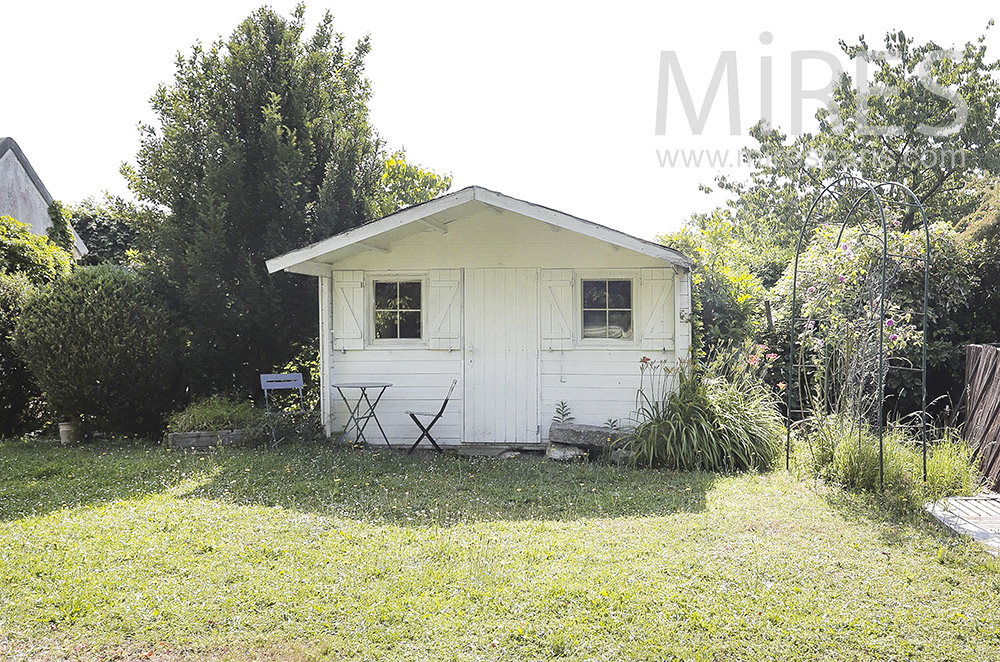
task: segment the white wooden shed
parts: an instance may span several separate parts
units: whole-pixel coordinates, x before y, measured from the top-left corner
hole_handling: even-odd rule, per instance
[[[318,277],[319,295],[322,417],[328,434],[346,424],[346,409],[332,383],[381,380],[389,383],[377,413],[392,445],[415,441],[418,431],[404,411],[436,411],[454,378],[459,384],[433,436],[443,445],[494,445],[505,448],[543,448],[556,407],[565,400],[577,423],[600,425],[611,419],[626,419],[634,411],[642,356],[673,361],[687,358],[690,350],[691,260],[675,250],[551,209],[473,185],[267,261],[270,273],[283,270]]]

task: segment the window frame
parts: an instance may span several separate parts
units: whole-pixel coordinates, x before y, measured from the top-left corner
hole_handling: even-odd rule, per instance
[[[624,271],[610,270],[587,270],[575,272],[574,287],[574,310],[575,314],[574,331],[576,346],[583,347],[598,347],[617,348],[638,346],[640,341],[639,324],[640,317],[639,308],[639,274],[633,270]],[[584,301],[584,281],[626,281],[630,282],[631,298],[632,338],[584,338],[583,333]]]
[[[375,348],[423,348],[428,346],[427,321],[428,281],[427,274],[423,272],[389,272],[385,273],[368,273],[365,278],[366,298],[366,306],[367,346]],[[375,324],[375,283],[410,283],[420,282],[420,338],[377,338]]]

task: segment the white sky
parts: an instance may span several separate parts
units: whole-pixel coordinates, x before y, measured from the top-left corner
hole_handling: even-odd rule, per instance
[[[666,136],[653,134],[660,51],[676,51],[696,104],[700,106],[721,50],[737,52],[743,134],[760,116],[759,68],[761,55],[773,57],[774,117],[780,128],[789,129],[790,52],[818,49],[839,55],[838,38],[853,43],[861,33],[877,48],[888,29],[902,29],[922,43],[930,38],[945,47],[962,44],[981,35],[996,3],[957,2],[946,9],[920,11],[916,3],[841,2],[837,4],[720,2],[527,2],[477,3],[453,1],[401,2],[312,0],[306,16],[313,24],[327,7],[350,42],[367,33],[374,42],[367,69],[374,91],[372,122],[391,147],[405,146],[411,161],[454,176],[454,188],[477,184],[602,223],[644,238],[677,228],[693,212],[710,210],[720,199],[698,192],[698,183],[711,183],[717,171],[708,166],[661,168],[657,149],[737,149],[749,139],[729,136],[726,96],[719,94],[703,135],[692,136],[673,89]],[[3,29],[3,98],[0,102],[0,134],[16,139],[55,198],[72,203],[105,190],[126,194],[118,165],[134,158],[138,144],[137,123],[154,120],[147,101],[159,83],[171,80],[176,51],[226,35],[261,2],[238,0],[175,0],[171,2],[62,2],[0,0],[0,25]],[[828,75],[820,65],[807,67],[805,88],[820,87]],[[296,2],[277,0],[269,4],[287,16]],[[994,59],[1000,57],[996,27],[987,39]],[[759,35],[771,31],[774,43],[761,45]],[[817,103],[806,102],[804,116],[811,119]]]

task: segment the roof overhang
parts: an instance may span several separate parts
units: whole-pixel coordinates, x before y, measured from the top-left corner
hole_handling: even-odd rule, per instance
[[[539,205],[508,196],[479,186],[471,186],[424,203],[405,208],[393,214],[346,231],[319,242],[268,260],[266,264],[270,273],[282,271],[319,276],[329,275],[330,266],[341,260],[365,251],[389,252],[392,242],[429,229],[447,234],[449,222],[465,217],[476,207],[487,206],[498,213],[511,212],[563,229],[585,235],[612,245],[666,261],[679,268],[690,269],[694,262],[678,251],[660,244],[638,238],[614,229]]]

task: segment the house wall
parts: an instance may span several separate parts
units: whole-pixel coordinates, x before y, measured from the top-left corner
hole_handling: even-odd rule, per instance
[[[10,216],[31,227],[33,232],[44,236],[51,223],[48,213],[48,205],[23,167],[13,150],[8,150],[0,158],[0,216]]]
[[[678,273],[666,262],[565,230],[556,231],[538,221],[508,212],[498,214],[488,210],[449,224],[446,235],[430,229],[392,244],[387,253],[373,250],[336,263],[329,278],[320,278],[321,325],[328,325],[321,344],[325,382],[323,407],[330,432],[341,428],[346,420],[346,407],[330,384],[355,381],[383,381],[392,383],[378,407],[379,418],[392,444],[415,440],[417,430],[404,411],[436,412],[453,378],[459,382],[442,420],[435,426],[435,437],[448,445],[485,437],[482,429],[472,429],[500,410],[512,422],[497,441],[521,443],[522,418],[528,443],[543,443],[558,403],[565,400],[578,423],[602,424],[609,419],[627,419],[634,409],[639,380],[639,360],[642,356],[673,361],[688,355],[690,344],[690,282],[688,272]],[[371,307],[374,278],[421,278],[422,284],[424,342],[405,347],[383,346],[372,340]],[[594,277],[629,278],[633,283],[633,340],[581,340],[580,280]],[[369,441],[382,440],[372,422],[366,430]],[[345,390],[353,405],[357,390]]]

